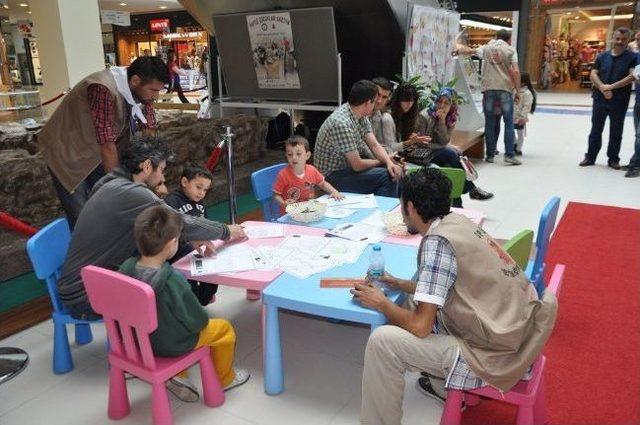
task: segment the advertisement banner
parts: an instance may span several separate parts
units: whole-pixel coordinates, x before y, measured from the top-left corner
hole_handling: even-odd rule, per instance
[[[257,15],[247,15],[247,22],[258,86],[265,89],[297,89],[301,87],[298,73],[291,27],[290,13],[286,12],[280,13],[269,13]]]
[[[101,10],[101,24],[111,24],[121,26],[130,26],[131,24],[130,17],[130,13],[121,11],[105,10]]]

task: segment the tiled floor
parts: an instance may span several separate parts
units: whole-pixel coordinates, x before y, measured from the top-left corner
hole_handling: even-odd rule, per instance
[[[263,391],[259,302],[247,302],[241,290],[220,287],[218,302],[209,307],[211,315],[229,318],[234,324],[238,333],[237,363],[251,369],[252,377],[248,384],[228,393],[226,403],[219,408],[206,408],[202,403],[186,404],[172,399],[176,422],[181,424],[212,423],[231,425],[267,424],[354,424],[358,422],[363,351],[369,333],[366,328],[342,324],[331,324],[324,320],[290,314],[282,314],[281,327],[286,373],[286,391],[278,396],[267,396]],[[590,125],[589,117],[582,115],[539,113],[532,117],[524,150],[524,165],[519,167],[503,166],[501,157],[495,164],[478,163],[480,186],[497,194],[493,200],[485,202],[464,200],[467,207],[481,209],[487,213],[486,229],[496,237],[507,239],[523,228],[536,229],[539,214],[548,197],[561,195],[563,209],[568,200],[640,208],[640,179],[625,179],[622,172],[608,169],[602,153],[596,167],[581,168],[576,165],[582,158]],[[101,326],[94,326],[95,342],[83,347],[71,347],[76,368],[66,375],[58,376],[51,373],[52,325],[49,321],[0,342],[1,346],[20,346],[30,354],[31,362],[25,372],[0,387],[0,423],[25,425],[38,424],[89,424],[106,423],[107,369],[105,362],[105,335]],[[416,392],[414,376],[407,376],[404,424],[438,424],[442,406]],[[131,415],[118,423],[127,424],[150,423],[150,388],[145,384],[134,379],[128,383],[132,408]],[[587,95],[554,93],[541,95],[541,104],[589,104]],[[625,164],[632,153],[633,134],[632,119],[626,121],[622,157]]]

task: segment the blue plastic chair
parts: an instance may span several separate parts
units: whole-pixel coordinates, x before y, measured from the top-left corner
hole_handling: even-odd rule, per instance
[[[40,279],[45,281],[53,309],[52,316],[54,327],[53,371],[57,374],[67,373],[73,369],[73,365],[66,328],[67,324],[75,324],[75,340],[77,345],[84,345],[90,343],[93,338],[89,324],[92,323],[101,322],[101,320],[93,321],[77,320],[71,317],[67,309],[60,301],[56,284],[60,276],[61,271],[69,246],[71,237],[68,223],[66,219],[57,219],[40,230],[27,241],[27,251],[36,275]]]
[[[560,203],[560,197],[552,197],[545,206],[542,212],[536,237],[536,254],[534,259],[529,262],[525,273],[534,285],[540,297],[545,288],[544,278],[545,258],[549,245],[551,235],[555,228],[556,221]]]
[[[273,198],[273,184],[280,170],[287,166],[286,162],[261,169],[252,173],[251,178],[252,188],[256,199],[261,203],[264,221],[271,222],[276,221],[280,216],[280,206]]]

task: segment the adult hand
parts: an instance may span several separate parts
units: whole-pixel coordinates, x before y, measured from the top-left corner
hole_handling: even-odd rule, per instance
[[[401,283],[401,280],[385,272],[383,275],[378,278],[380,281],[385,283],[389,289],[396,290],[403,290]]]
[[[438,119],[438,120],[442,120],[446,118],[447,113],[448,112],[443,109],[439,108],[441,109],[436,109],[435,114]]]
[[[605,98],[605,99],[609,100],[613,98],[613,94],[612,91],[608,90],[610,91],[604,91],[603,94]]]
[[[388,300],[382,291],[369,283],[360,284],[356,282],[354,289],[349,290],[356,300],[365,307],[380,311],[384,305]]]
[[[519,103],[521,99],[521,94],[519,90],[517,91],[516,92],[514,98],[514,102],[517,103]]]
[[[387,165],[387,169],[393,181],[397,181],[398,180],[402,177],[403,173],[403,167],[397,164],[390,160],[388,164]]]
[[[229,225],[230,236],[230,240],[239,240],[247,238],[243,228],[239,225]]]
[[[612,91],[612,85],[608,84],[604,84],[600,85],[599,89],[603,94],[608,91]]]
[[[432,138],[430,136],[420,135],[415,135],[412,139],[414,145],[416,144],[427,145],[431,142]]]

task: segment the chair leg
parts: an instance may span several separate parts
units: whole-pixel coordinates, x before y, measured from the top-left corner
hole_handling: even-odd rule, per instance
[[[223,404],[225,400],[225,395],[216,373],[210,356],[208,355],[201,359],[199,363],[203,388],[203,396],[205,405],[212,407],[217,407]]]
[[[54,338],[53,361],[53,370],[55,374],[63,374],[71,371],[74,367],[70,351],[66,326],[64,323],[56,322],[54,318]]]
[[[125,418],[130,413],[130,406],[126,384],[123,370],[110,365],[109,376],[109,389],[108,412],[108,417],[115,420]]]
[[[544,375],[539,384],[538,390],[534,404],[533,408],[534,420],[534,425],[546,425],[548,422],[548,417],[546,407],[545,392],[545,388]]]
[[[469,393],[465,393],[464,396],[464,400],[466,405],[469,406],[474,406],[480,403],[480,397],[474,394]]]
[[[152,412],[154,425],[173,425],[173,420],[169,400],[165,383],[163,382],[152,385]]]
[[[442,416],[441,415],[440,425],[460,425],[461,421],[461,412],[463,397],[463,392],[456,390],[447,390],[447,397],[444,408]]]
[[[93,337],[90,326],[89,324],[75,324],[75,340],[77,345],[84,345],[90,343],[93,339]]]
[[[261,291],[259,290],[255,290],[247,289],[246,292],[246,299],[250,301],[256,301],[261,299]]]
[[[534,411],[533,406],[519,406],[517,414],[517,418],[516,425],[534,425]]]

